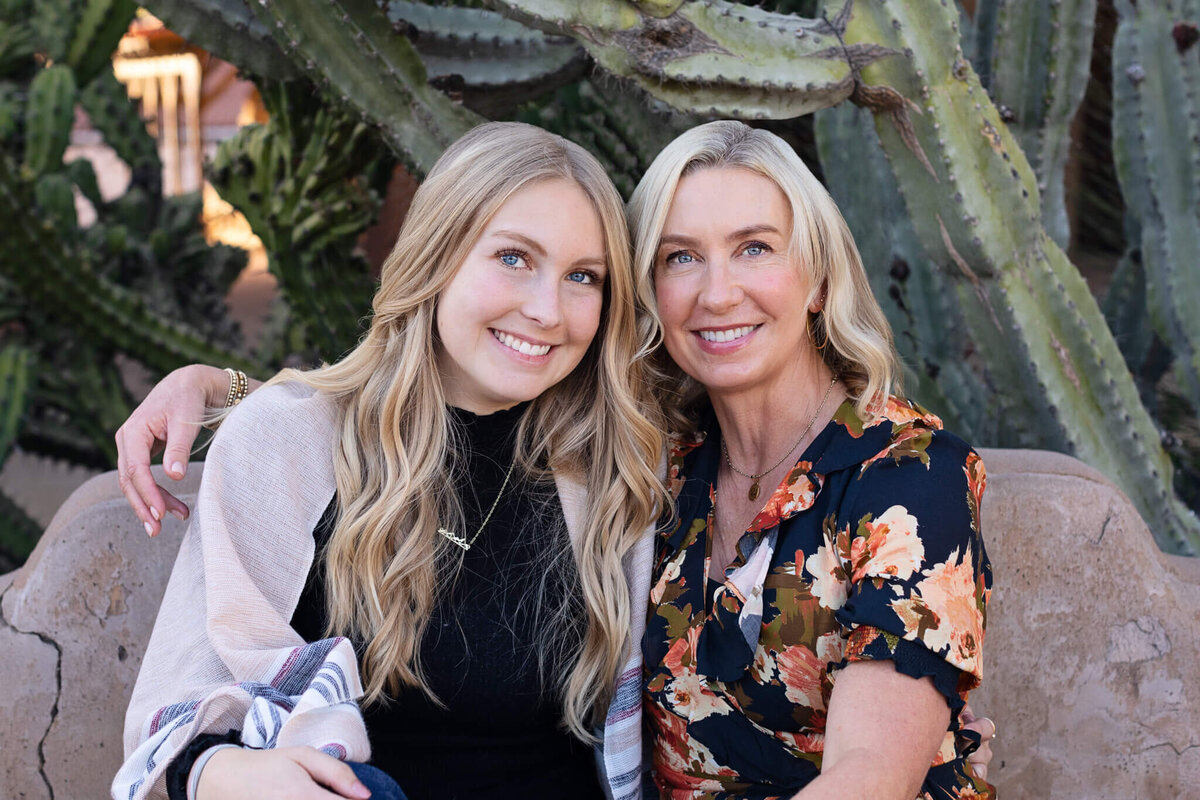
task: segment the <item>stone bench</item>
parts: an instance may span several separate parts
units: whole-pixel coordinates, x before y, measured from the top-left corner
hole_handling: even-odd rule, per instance
[[[1200,560],[1162,555],[1126,498],[1100,474],[1070,457],[1038,451],[984,450],[989,480],[984,506],[985,534],[996,575],[988,635],[984,685],[972,703],[997,721],[1000,734],[990,775],[1004,798],[1200,798],[1200,660],[1195,651],[1200,628]],[[0,798],[106,798],[110,780],[122,759],[123,713],[184,526],[170,517],[157,541],[148,541],[109,472],[86,483],[62,506],[26,566],[0,578],[0,672],[5,682],[0,711]],[[192,503],[201,470],[196,464],[178,494]]]

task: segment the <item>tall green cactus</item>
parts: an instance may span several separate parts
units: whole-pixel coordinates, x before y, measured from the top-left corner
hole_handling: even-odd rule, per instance
[[[1200,303],[1200,275],[1196,267],[1200,246],[1200,47],[1196,47],[1200,5],[1190,0],[1168,4],[1137,4],[1125,0],[1117,3],[1120,21],[1114,44],[1114,157],[1132,224],[1130,228],[1146,276],[1147,300],[1153,327],[1175,353],[1176,373],[1194,408],[1200,408],[1200,319],[1195,311]]]
[[[976,7],[976,46],[990,56],[987,86],[995,103],[1001,107],[1001,117],[1016,136],[1038,179],[1043,223],[1049,235],[1062,249],[1068,246],[1071,234],[1065,197],[1064,174],[1071,141],[1069,128],[1084,94],[1088,80],[1097,0],[1056,0],[1052,2],[1004,2],[1000,0],[984,0]]]

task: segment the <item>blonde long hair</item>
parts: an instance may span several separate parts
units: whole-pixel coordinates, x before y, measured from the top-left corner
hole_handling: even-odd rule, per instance
[[[651,285],[661,236],[680,178],[706,168],[735,168],[747,170],[772,180],[786,196],[793,213],[791,255],[805,273],[813,292],[795,312],[802,313],[823,288],[827,295],[822,309],[809,319],[812,335],[819,340],[827,336],[829,344],[819,351],[822,359],[846,387],[862,419],[872,420],[880,402],[899,384],[899,370],[891,329],[870,288],[861,258],[848,228],[832,198],[791,147],[774,134],[734,121],[717,121],[695,127],[675,138],[655,159],[632,194],[627,213],[634,236],[634,262],[640,283]],[[658,366],[664,374],[663,394],[673,430],[688,431],[695,422],[686,414],[703,394],[703,387],[682,372],[661,346],[657,355]]]
[[[467,133],[443,154],[415,195],[397,241],[384,264],[369,330],[359,345],[339,362],[309,372],[287,371],[273,379],[301,381],[335,398],[340,412],[340,435],[333,453],[339,512],[324,560],[330,631],[358,637],[367,644],[361,658],[368,702],[382,701],[403,686],[418,687],[436,700],[421,670],[421,641],[439,593],[447,590],[438,555],[451,545],[435,532],[439,526],[461,522],[464,512],[454,488],[454,426],[437,366],[435,317],[438,298],[496,211],[516,192],[540,180],[567,179],[578,185],[591,201],[601,221],[608,264],[603,315],[595,339],[575,371],[531,402],[518,427],[517,462],[525,474],[546,477],[538,464],[587,487],[584,529],[574,549],[587,627],[570,669],[559,677],[566,727],[585,741],[610,701],[615,679],[626,657],[632,610],[622,561],[667,500],[655,469],[661,455],[663,422],[646,380],[649,357],[657,340],[648,285],[634,283],[623,204],[600,164],[579,146],[530,125],[488,122]],[[563,633],[540,625],[547,648]],[[546,548],[547,570],[555,556],[549,541]]]

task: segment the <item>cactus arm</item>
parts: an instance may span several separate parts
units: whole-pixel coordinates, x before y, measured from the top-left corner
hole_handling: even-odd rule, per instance
[[[403,0],[394,0],[386,7],[389,19],[404,26],[424,64],[431,84],[461,97],[465,106],[488,117],[506,116],[523,103],[574,81],[583,75],[589,64],[586,54],[573,40],[531,29],[490,10],[455,6],[434,6]]]
[[[286,79],[298,76],[299,72],[275,42],[267,29],[251,12],[248,6],[240,0],[150,0],[144,4],[172,30],[189,41],[255,75],[275,79]]]
[[[666,19],[644,13],[623,0],[577,3],[566,0],[500,0],[495,4],[512,17],[540,29],[576,37],[603,69],[633,81],[654,96],[685,112],[733,115],[748,118],[790,118],[834,105],[849,97],[855,88],[852,61],[857,66],[883,56],[885,52],[868,44],[845,49],[840,41],[835,23],[780,14],[721,0],[685,3]]]
[[[419,176],[428,171],[446,146],[483,120],[427,84],[423,62],[407,38],[394,32],[386,14],[371,0],[274,0],[264,3],[254,2],[250,6],[295,63],[330,93],[379,126],[386,142]]]
[[[99,277],[85,260],[85,253],[70,252],[53,226],[36,222],[28,210],[34,205],[28,186],[18,180],[7,159],[0,158],[0,225],[0,269],[29,303],[49,318],[132,355],[154,369],[166,372],[182,364],[194,362],[227,364],[254,373],[257,367],[243,356],[213,346],[181,326],[163,321],[149,310],[141,298]]]
[[[137,10],[137,0],[86,0],[80,19],[69,46],[66,58],[81,85],[85,85],[103,70],[111,68],[111,56]]]
[[[891,87],[918,102],[920,110],[900,120],[894,110],[876,115],[876,127],[900,184],[917,231],[927,251],[955,276],[966,319],[998,386],[1024,386],[1024,406],[1019,411],[1041,428],[1043,442],[1063,448],[1106,473],[1131,496],[1165,550],[1200,552],[1200,521],[1173,496],[1171,463],[1099,309],[1078,272],[1042,228],[1036,183],[1032,170],[957,45],[957,14],[951,7],[883,0],[856,4],[845,34],[847,41],[874,42],[906,54],[866,66],[860,76],[867,84]]]
[[[1200,407],[1200,321],[1195,310],[1200,302],[1200,277],[1195,263],[1200,250],[1200,65],[1195,44],[1182,49],[1171,36],[1175,24],[1196,18],[1196,3],[1184,3],[1177,11],[1159,4],[1134,4],[1124,1],[1116,4],[1120,16],[1114,47],[1114,154],[1120,181],[1146,274],[1147,298],[1153,327],[1174,352],[1176,373],[1194,409]]]
[[[31,398],[33,378],[33,354],[27,347],[14,343],[9,343],[0,352],[0,465],[5,460],[20,431]]]
[[[64,64],[57,64],[41,70],[31,81],[27,106],[27,120],[25,158],[24,167],[35,174],[39,174],[60,169],[63,161],[63,155],[69,140],[76,96],[76,83],[71,69]]]
[[[1087,87],[1096,13],[1096,0],[1059,0],[1050,4],[1039,0],[1001,2],[995,16],[996,29],[991,60],[991,94],[995,102],[1009,109],[1006,119],[1037,174],[1041,194],[1043,225],[1060,248],[1069,245],[1070,231],[1065,198],[1064,173],[1071,143],[1069,129]]]
[[[110,71],[100,73],[80,94],[79,101],[94,125],[101,133],[105,142],[133,171],[136,182],[140,181],[152,187],[158,187],[161,182],[161,166],[155,140],[150,136],[138,115],[136,105],[131,102],[125,89]]]
[[[952,279],[926,255],[906,210],[900,191],[875,132],[872,115],[864,109],[845,104],[816,114],[815,125],[821,164],[828,186],[854,236],[874,292],[890,322],[904,368],[904,393],[936,411],[950,428],[975,441],[997,441],[998,396],[973,367],[975,348],[957,303]]]

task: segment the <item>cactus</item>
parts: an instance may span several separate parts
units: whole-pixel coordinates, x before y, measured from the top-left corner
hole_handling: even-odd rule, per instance
[[[257,76],[277,80],[291,79],[299,76],[299,71],[275,43],[267,29],[241,0],[154,0],[147,4],[171,29],[191,42]]]
[[[253,372],[256,366],[243,356],[214,347],[177,324],[165,321],[147,307],[144,299],[99,277],[88,260],[88,253],[68,251],[53,225],[33,220],[27,211],[34,205],[27,186],[18,179],[4,159],[0,159],[0,216],[7,220],[5,235],[0,238],[0,272],[33,304],[49,317],[125,352],[136,353],[148,366],[166,372],[181,364],[196,361],[227,363]],[[36,264],[38,269],[30,269],[29,264]]]
[[[1200,521],[1173,496],[1172,467],[1103,317],[1079,274],[1043,228],[1034,173],[956,43],[957,16],[948,8],[929,6],[918,9],[886,0],[880,3],[855,5],[844,32],[848,42],[867,41],[913,56],[879,61],[861,71],[863,82],[920,102],[920,114],[897,110],[877,115],[876,128],[904,193],[916,229],[927,251],[953,276],[970,330],[986,357],[986,368],[998,385],[1026,387],[1014,411],[1036,424],[1040,440],[1076,455],[1104,471],[1132,497],[1164,548],[1194,553],[1200,550]]]
[[[30,19],[38,50],[50,62],[62,62],[66,56],[72,33],[82,12],[78,2],[74,0],[35,0],[32,4],[32,15]],[[12,8],[7,15],[10,19],[19,19],[20,9]]]
[[[387,16],[403,29],[421,57],[431,84],[461,99],[462,105],[487,117],[507,116],[520,105],[578,79],[585,71],[587,59],[582,49],[571,39],[550,36],[525,27],[494,12],[478,8],[439,7],[401,0],[387,3]]]
[[[894,176],[875,133],[870,112],[845,104],[816,114],[816,129],[821,163],[829,187],[855,237],[874,292],[890,321],[904,368],[904,392],[938,413],[950,428],[975,441],[997,441],[1001,422],[1010,427],[1021,422],[1003,413],[1004,396],[977,371],[978,354],[954,297],[953,282],[925,253],[910,220]]]
[[[66,60],[80,83],[85,85],[100,72],[111,68],[110,60],[115,44],[127,28],[137,9],[137,2],[133,0],[87,0],[66,54]]]
[[[378,125],[382,136],[413,172],[424,175],[447,145],[483,120],[428,85],[424,65],[409,40],[394,33],[389,18],[372,0],[281,0],[263,4],[255,3],[250,6],[297,65],[302,67],[311,79],[344,104]]]
[[[33,353],[28,347],[10,342],[0,350],[0,465],[6,459],[12,446],[16,440],[30,402],[33,380]]]
[[[100,131],[105,141],[133,171],[133,184],[156,188],[161,185],[161,166],[155,141],[146,130],[137,113],[135,104],[131,102],[124,88],[110,71],[102,72],[80,93],[79,102],[89,116],[94,127]]]
[[[990,55],[987,86],[1007,125],[1013,131],[1037,175],[1042,205],[1042,219],[1048,233],[1060,247],[1066,248],[1071,238],[1065,199],[1064,174],[1070,143],[1069,129],[1087,86],[1097,0],[1059,0],[1053,3],[986,0],[976,8],[977,30],[975,44]]]
[[[30,84],[26,120],[24,167],[37,175],[61,168],[64,151],[68,143],[73,119],[76,89],[74,76],[70,68],[64,65],[54,65],[40,71]]]
[[[1179,382],[1194,408],[1200,408],[1200,323],[1194,311],[1200,300],[1200,278],[1194,264],[1200,248],[1200,73],[1195,37],[1187,36],[1189,24],[1194,34],[1198,8],[1194,1],[1168,5],[1117,2],[1120,20],[1114,44],[1114,155],[1131,225],[1131,244],[1138,249],[1146,275],[1147,301],[1154,330],[1173,349]]]
[[[278,279],[282,295],[293,311],[291,322],[307,326],[301,337],[321,357],[332,360],[354,345],[363,330],[361,320],[369,307],[374,283],[365,259],[352,253],[357,236],[375,219],[384,180],[390,175],[392,162],[378,152],[368,126],[347,115],[315,104],[305,88],[276,84],[263,84],[263,98],[271,118],[266,125],[247,127],[220,147],[212,169],[212,180],[224,198],[241,210],[266,247],[271,271]]]
[[[854,70],[884,55],[884,51],[867,43],[843,48],[836,26],[825,20],[806,19],[716,0],[684,3],[667,19],[639,14],[634,6],[617,0],[581,3],[564,0],[497,0],[504,13],[545,31],[576,37],[601,67],[627,79],[681,112],[719,114],[751,119],[786,118],[807,114],[849,98],[855,87]],[[674,4],[654,3],[662,9]]]

